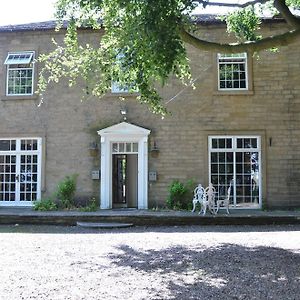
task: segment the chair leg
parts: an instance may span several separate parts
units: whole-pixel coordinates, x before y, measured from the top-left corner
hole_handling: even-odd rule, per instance
[[[226,206],[227,214],[229,214],[229,203],[226,203]]]
[[[197,201],[195,200],[193,200],[193,207],[192,212],[195,212],[196,206]]]
[[[204,204],[203,215],[205,215],[206,214],[207,204]]]
[[[218,212],[220,207],[220,203],[218,199],[217,204],[216,215]]]

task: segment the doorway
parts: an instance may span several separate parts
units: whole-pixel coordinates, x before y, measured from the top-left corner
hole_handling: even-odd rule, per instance
[[[137,208],[137,178],[138,180],[137,171],[138,159],[137,154],[114,154],[112,159],[113,163],[112,173],[113,197],[113,208]]]
[[[33,202],[40,198],[41,170],[41,138],[25,138],[23,139],[0,139],[0,206],[31,206]]]
[[[217,188],[217,197],[224,197],[232,179],[233,181],[233,192],[231,196],[230,203],[233,208],[261,208],[261,155],[261,140],[259,136],[211,136],[209,139],[209,180]]]
[[[118,205],[122,207],[134,207],[138,209],[148,209],[148,137],[150,130],[126,122],[122,122],[100,130],[97,132],[101,137],[101,158],[100,162],[101,166],[100,197],[100,209],[106,209],[117,208]],[[117,200],[120,204],[113,204]],[[117,193],[118,197],[113,195],[113,193]],[[119,154],[119,158],[113,158]],[[123,190],[125,185],[125,191]]]

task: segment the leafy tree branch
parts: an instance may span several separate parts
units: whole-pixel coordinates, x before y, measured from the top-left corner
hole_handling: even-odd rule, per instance
[[[152,112],[162,115],[166,114],[166,109],[162,104],[157,88],[164,85],[171,77],[175,76],[185,84],[190,84],[191,80],[189,61],[186,51],[186,44],[190,44],[201,51],[213,51],[226,53],[241,52],[256,52],[273,47],[287,45],[298,39],[300,35],[300,18],[289,8],[300,9],[300,0],[255,0],[246,2],[242,4],[231,1],[224,3],[206,0],[97,0],[59,0],[57,4],[57,18],[61,25],[65,19],[69,22],[63,45],[56,44],[56,49],[52,52],[41,56],[40,61],[44,63],[39,84],[41,94],[51,82],[57,82],[66,77],[69,78],[69,86],[81,83],[86,99],[93,96],[100,98],[110,91],[111,82],[116,82],[123,87],[128,87],[139,102],[147,104]],[[224,43],[216,41],[206,40],[197,35],[197,23],[191,15],[197,6],[204,8],[208,6],[216,6],[236,9],[225,17],[228,32],[235,33],[236,37],[236,43]],[[258,31],[262,21],[258,15],[258,8],[264,9],[271,8],[285,19],[289,27],[285,32],[270,36],[261,36]],[[92,44],[82,45],[78,36],[78,28],[86,27],[95,29],[95,40]],[[201,20],[201,15],[196,18]]]

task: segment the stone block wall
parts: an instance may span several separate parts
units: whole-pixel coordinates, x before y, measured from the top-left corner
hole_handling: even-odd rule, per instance
[[[5,91],[6,70],[4,64],[0,70],[0,97],[0,137],[38,136],[43,137],[44,152],[43,177],[43,196],[50,195],[56,188],[57,183],[67,175],[78,173],[78,198],[99,197],[100,182],[91,179],[91,171],[100,169],[100,156],[91,156],[89,152],[90,143],[99,141],[98,130],[123,121],[119,110],[125,106],[128,112],[126,121],[151,130],[149,145],[156,143],[159,149],[158,157],[152,157],[149,152],[149,171],[157,171],[158,180],[149,184],[149,206],[164,205],[170,183],[175,179],[185,181],[192,178],[206,185],[208,181],[208,135],[255,134],[262,136],[262,149],[263,203],[271,208],[300,206],[300,64],[299,42],[280,48],[278,54],[264,51],[252,59],[252,73],[253,91],[244,94],[224,93],[216,92],[216,53],[202,52],[188,46],[188,52],[191,59],[191,66],[196,88],[185,87],[175,80],[171,80],[161,91],[167,107],[172,114],[164,118],[150,113],[146,107],[137,103],[134,96],[125,96],[126,102],[121,102],[116,95],[109,94],[100,100],[92,98],[85,102],[81,102],[82,91],[80,86],[69,88],[66,81],[51,86],[44,95],[43,104],[38,96],[27,99],[6,99]],[[50,31],[0,32],[0,62],[4,62],[8,51],[35,50],[39,53],[45,53],[52,49],[51,38],[62,39],[62,34]],[[224,37],[224,29],[221,25],[202,27],[199,34],[212,36],[217,40]],[[99,39],[100,34],[85,30],[79,34],[83,39],[90,42]],[[268,25],[263,29],[268,32],[281,30],[279,25]]]

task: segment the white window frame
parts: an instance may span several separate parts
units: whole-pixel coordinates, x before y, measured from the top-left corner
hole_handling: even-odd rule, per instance
[[[6,74],[6,96],[32,96],[34,92],[34,76],[35,78],[34,69],[34,65],[35,51],[23,51],[21,52],[9,52],[4,63],[7,67]],[[9,93],[9,75],[10,71],[32,71],[31,80],[31,93]]]
[[[16,155],[16,173],[20,176],[21,172],[20,168],[21,164],[20,160],[22,155],[37,155],[37,192],[36,190],[37,195],[36,199],[38,202],[41,198],[42,166],[42,138],[38,137],[21,137],[13,138],[0,138],[0,140],[8,140],[12,141],[12,140],[16,142],[16,150],[0,150],[0,155]],[[20,200],[20,181],[16,182],[16,187],[15,194],[16,192],[16,197],[15,201],[0,201],[0,206],[32,206],[34,202],[30,201]],[[37,140],[37,150],[21,150],[21,140]]]
[[[129,93],[129,88],[127,87],[121,87],[121,85],[116,81],[112,81],[111,86],[111,92],[114,93]]]
[[[230,54],[223,54],[219,53],[217,54],[218,74],[218,90],[221,91],[247,91],[249,88],[248,64],[248,57],[246,52],[242,53]],[[237,88],[231,87],[233,88],[221,87],[220,73],[220,69],[221,65],[228,65],[240,64],[244,64],[245,72],[245,88],[241,88],[241,87]]]
[[[261,136],[255,135],[217,135],[213,136],[208,136],[208,162],[209,160],[208,167],[208,179],[211,183],[211,153],[216,152],[222,152],[224,153],[229,152],[233,152],[233,180],[234,178],[233,187],[233,205],[231,205],[232,208],[241,209],[245,208],[250,209],[255,209],[262,208],[262,167],[261,144]],[[237,172],[236,171],[236,152],[258,152],[258,160],[259,176],[258,180],[259,182],[258,186],[259,190],[259,194],[258,205],[254,205],[254,204],[250,207],[237,206],[236,184],[235,180]],[[237,139],[257,139],[257,148],[237,148]],[[212,148],[212,139],[231,139],[232,143],[231,148]]]

